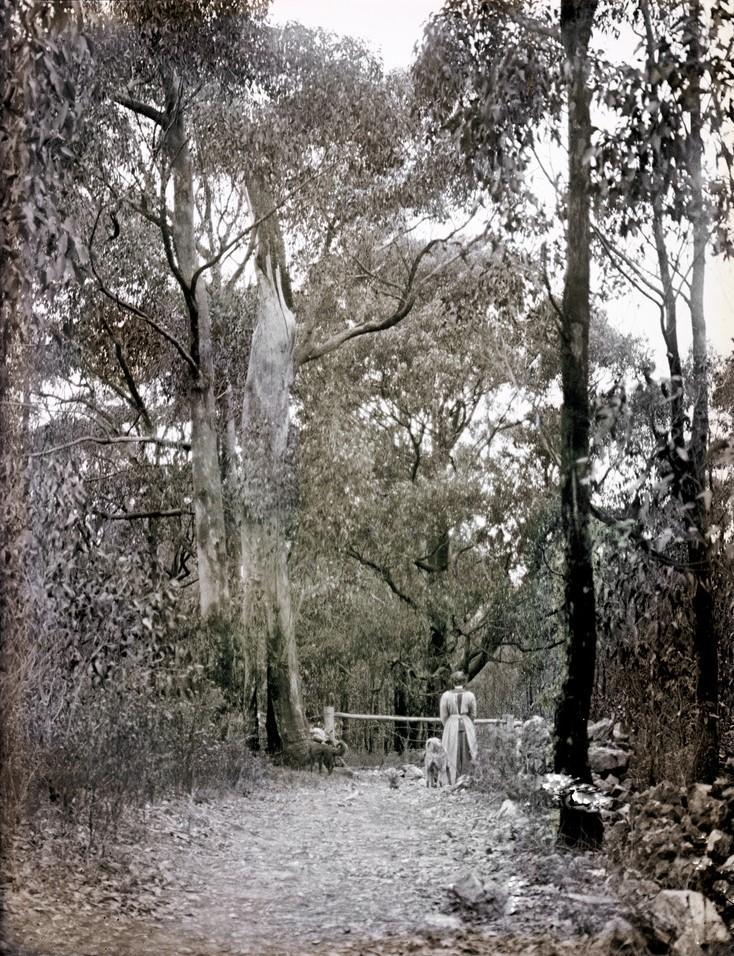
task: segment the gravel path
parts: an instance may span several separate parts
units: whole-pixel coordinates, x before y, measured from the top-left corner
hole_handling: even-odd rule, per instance
[[[293,773],[278,774],[253,795],[199,803],[175,801],[148,809],[143,830],[127,834],[110,855],[110,861],[83,867],[53,859],[50,846],[28,851],[7,892],[7,936],[43,956],[280,956],[311,953],[548,953],[589,952],[582,944],[621,908],[609,892],[602,857],[556,853],[552,848],[552,830],[497,814],[485,795],[463,790],[428,790],[422,781],[402,780],[395,790],[384,773],[360,772],[353,779]],[[491,888],[481,913],[481,924],[452,897],[448,887],[472,873]]]

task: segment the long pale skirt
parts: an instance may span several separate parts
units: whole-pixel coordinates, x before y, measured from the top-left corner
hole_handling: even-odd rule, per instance
[[[467,772],[477,753],[476,731],[472,720],[466,715],[451,714],[444,727],[442,742],[448,757],[448,767],[450,783],[455,783],[460,776]]]

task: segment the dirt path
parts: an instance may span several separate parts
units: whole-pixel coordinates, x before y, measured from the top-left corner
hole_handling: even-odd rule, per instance
[[[556,950],[554,940],[584,942],[621,909],[609,891],[601,857],[554,853],[551,830],[515,818],[516,808],[489,809],[487,796],[468,791],[428,790],[422,781],[403,781],[393,790],[383,774],[363,772],[350,779],[302,774],[280,774],[253,796],[201,803],[174,802],[149,809],[144,829],[136,840],[131,834],[93,878],[67,862],[65,870],[40,849],[17,876],[7,898],[7,927],[13,940],[22,941],[28,952],[58,956],[250,956],[254,954],[459,952],[528,953],[570,952],[567,945]],[[480,927],[467,924],[468,912],[451,900],[450,885],[472,873],[489,886]],[[488,934],[496,939],[490,950],[481,943]]]

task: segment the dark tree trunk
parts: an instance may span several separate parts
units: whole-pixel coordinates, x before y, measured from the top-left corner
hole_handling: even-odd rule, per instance
[[[597,0],[563,0],[561,7],[561,28],[568,72],[568,142],[569,154],[567,260],[562,308],[561,349],[563,401],[562,412],[562,479],[561,496],[565,554],[565,603],[568,625],[567,671],[555,715],[555,770],[590,783],[587,725],[593,687],[596,651],[595,601],[589,521],[590,499],[588,478],[590,417],[588,391],[588,346],[590,315],[590,276],[589,167],[584,158],[591,142],[590,97],[587,54]],[[559,841],[569,845],[600,845],[602,833],[600,817],[563,805],[560,816]]]
[[[450,676],[450,669],[447,665],[448,633],[447,621],[441,616],[436,615],[431,622],[429,636],[427,662],[427,676],[424,700],[424,714],[429,717],[438,714],[441,694],[447,689]]]
[[[691,180],[690,218],[693,234],[693,254],[690,303],[693,363],[691,390],[693,404],[690,441],[686,449],[682,367],[677,338],[676,295],[665,238],[662,195],[653,198],[653,224],[659,271],[663,292],[663,329],[671,381],[671,431],[668,455],[674,479],[671,490],[692,522],[695,536],[688,544],[688,559],[694,582],[693,602],[694,651],[697,667],[696,697],[697,713],[696,746],[690,774],[692,780],[713,781],[718,771],[719,754],[718,701],[718,636],[714,621],[712,592],[713,572],[708,534],[709,528],[706,463],[709,427],[708,414],[708,372],[704,296],[705,262],[707,227],[704,208],[702,162],[703,150],[700,82],[696,72],[701,61],[701,12],[699,0],[691,0],[689,7],[688,103],[690,115],[690,136],[688,142],[688,164]],[[657,53],[657,47],[651,24],[648,7],[644,4],[649,60],[653,66]]]
[[[451,666],[447,657],[449,650],[449,623],[443,603],[441,590],[451,562],[450,528],[445,520],[439,520],[436,532],[436,542],[426,568],[430,567],[428,587],[431,607],[429,636],[426,659],[427,680],[425,688],[423,713],[428,716],[434,716],[438,714],[441,693],[447,689],[451,671]],[[440,448],[441,459],[449,460],[449,452]]]
[[[718,635],[714,624],[712,595],[713,573],[709,539],[709,510],[706,466],[709,426],[708,401],[708,370],[704,296],[705,260],[707,229],[704,204],[702,162],[703,150],[701,92],[697,70],[701,61],[701,0],[691,0],[689,11],[690,26],[689,89],[690,118],[689,161],[692,189],[691,219],[693,230],[693,255],[690,305],[692,333],[693,377],[693,409],[690,447],[691,505],[697,537],[689,546],[689,560],[695,576],[694,609],[694,640],[697,663],[696,701],[697,705],[697,743],[692,770],[692,779],[712,782],[717,775],[719,762],[719,714]]]
[[[682,495],[685,476],[688,469],[685,460],[685,410],[683,396],[683,376],[677,334],[677,314],[676,297],[669,262],[665,237],[662,204],[662,197],[656,197],[653,203],[653,228],[660,276],[663,293],[663,304],[662,327],[670,376],[670,405],[671,427],[669,457],[673,473],[672,493],[678,496]]]
[[[396,717],[409,715],[407,687],[407,676],[404,666],[400,664],[394,668],[394,691],[393,704]],[[403,753],[407,747],[409,732],[409,722],[396,720],[394,724],[394,736],[393,749],[398,753]]]

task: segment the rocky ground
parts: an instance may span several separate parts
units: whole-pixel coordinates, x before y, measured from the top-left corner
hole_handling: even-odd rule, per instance
[[[488,801],[487,796],[462,789],[429,790],[421,779],[393,778],[378,771],[363,771],[353,777],[281,772],[266,779],[257,793],[225,799],[167,801],[125,821],[104,857],[87,856],[49,823],[43,837],[26,829],[18,835],[17,862],[6,886],[6,941],[24,952],[52,956],[160,956],[315,953],[583,953],[611,919],[626,916],[626,907],[614,896],[602,857],[555,852],[549,815],[530,821],[517,804]]]
[[[492,953],[497,956],[643,952],[644,947],[625,920],[634,921],[633,906],[617,897],[602,854],[572,854],[554,849],[552,811],[544,810],[527,816],[522,805],[465,789],[427,789],[423,781],[372,771],[330,776],[284,771],[267,776],[259,790],[246,796],[164,802],[125,819],[103,857],[82,853],[83,840],[74,843],[49,821],[43,836],[26,828],[18,834],[15,865],[6,882],[6,950],[39,956],[226,956],[308,954]]]

